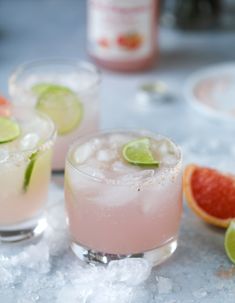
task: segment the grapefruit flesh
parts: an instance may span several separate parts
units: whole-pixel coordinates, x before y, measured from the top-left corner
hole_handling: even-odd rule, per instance
[[[0,116],[2,116],[9,117],[10,115],[10,102],[4,97],[0,95]]]
[[[235,176],[227,175],[220,172],[214,169],[205,167],[201,167],[196,165],[190,165],[186,167],[184,175],[184,190],[187,202],[194,212],[207,222],[217,226],[223,227],[227,227],[231,220],[235,218]]]

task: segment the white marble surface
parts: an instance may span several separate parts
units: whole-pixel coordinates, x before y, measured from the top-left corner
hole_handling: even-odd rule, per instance
[[[215,63],[235,61],[235,36],[234,32],[185,33],[168,29],[160,29],[160,57],[153,70],[141,74],[126,75],[103,71],[102,94],[102,128],[145,128],[169,135],[182,145],[186,162],[194,161],[215,166],[235,172],[234,125],[209,120],[189,107],[181,95],[186,78],[193,71]],[[138,302],[191,303],[195,302],[210,303],[233,303],[235,299],[235,277],[224,279],[218,273],[222,269],[226,271],[232,268],[223,250],[223,232],[205,225],[188,210],[185,206],[178,248],[173,257],[163,265],[154,269],[147,282],[131,289],[134,294],[131,299],[126,298],[127,302]],[[7,94],[7,78],[14,67],[23,61],[40,57],[57,56],[69,56],[88,60],[85,49],[85,1],[79,0],[10,0],[1,0],[0,5],[0,91]],[[0,303],[62,302],[60,290],[66,287],[71,287],[71,267],[77,262],[67,247],[68,235],[63,231],[61,235],[56,232],[58,253],[49,255],[48,260],[41,260],[51,267],[45,269],[45,273],[38,271],[38,262],[35,268],[14,267],[12,283],[3,283],[9,273],[3,265],[3,261],[0,257]],[[137,87],[144,82],[162,80],[168,84],[174,96],[173,102],[158,104],[159,103],[139,104],[136,98]],[[50,199],[53,204],[63,203],[63,192],[61,187],[56,187],[52,184],[50,191]],[[167,290],[159,286],[156,276],[170,279],[170,286]],[[70,297],[69,303],[80,302],[92,303],[96,300],[80,301],[74,297]],[[51,208],[52,217],[59,214]],[[42,246],[38,246],[47,251],[48,247]],[[20,270],[21,277],[17,276]],[[101,294],[97,291],[97,297]]]

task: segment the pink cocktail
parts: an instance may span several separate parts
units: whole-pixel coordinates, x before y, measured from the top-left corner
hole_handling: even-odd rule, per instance
[[[155,264],[160,263],[173,253],[177,245],[177,238],[182,208],[182,163],[180,151],[176,145],[163,136],[140,132],[122,132],[102,133],[92,137],[82,138],[72,146],[67,156],[65,182],[65,196],[72,242],[72,248],[79,257],[88,261],[98,261],[106,263],[110,260],[128,256],[142,256],[148,258]],[[122,150],[127,143],[142,137],[149,138],[151,152],[160,162],[159,167],[134,165],[127,162],[123,157]]]
[[[17,126],[18,134],[14,137],[10,137],[4,142],[1,141],[0,148],[0,182],[1,186],[0,199],[0,242],[14,242],[23,240],[41,234],[44,230],[46,226],[46,220],[44,215],[47,198],[51,172],[51,165],[52,151],[56,136],[56,132],[54,124],[48,117],[33,110],[22,108],[10,108],[9,116],[0,116],[1,127],[0,134],[5,125],[2,124],[8,124],[8,131],[11,136],[9,124],[14,124],[13,133]]]
[[[75,141],[80,136],[92,132],[97,131],[99,127],[99,97],[100,75],[96,68],[91,64],[71,59],[48,59],[29,62],[19,66],[11,76],[9,82],[9,88],[10,94],[14,103],[22,106],[33,107],[46,114],[52,119],[56,126],[58,135],[55,145],[55,151],[53,157],[52,168],[57,171],[64,170],[65,160],[69,145]]]

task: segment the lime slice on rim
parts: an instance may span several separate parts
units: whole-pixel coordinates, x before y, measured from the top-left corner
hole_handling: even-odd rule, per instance
[[[56,126],[59,135],[64,135],[71,132],[80,125],[83,115],[83,106],[80,100],[75,93],[71,90],[69,88],[57,85],[42,83],[32,87],[32,91],[38,92],[38,98],[36,108],[40,111],[48,115],[54,122]]]
[[[20,128],[17,122],[14,121],[9,118],[4,117],[0,117],[0,144],[2,143],[6,143],[15,140],[20,134]]]
[[[229,259],[231,260],[231,262],[235,264],[235,221],[231,221],[231,222],[226,232],[225,237],[225,243],[224,241],[225,250]]]
[[[158,160],[154,159],[153,155],[150,149],[150,139],[146,137],[134,140],[124,145],[122,152],[124,159],[128,162],[132,164],[139,165],[152,165],[159,166],[160,162]]]

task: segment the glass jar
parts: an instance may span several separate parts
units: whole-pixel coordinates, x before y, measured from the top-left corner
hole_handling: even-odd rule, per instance
[[[146,69],[152,66],[156,58],[157,49],[156,40],[156,25],[158,6],[158,0],[122,0],[118,1],[112,0],[89,0],[88,3],[88,51],[90,55],[97,64],[103,67],[115,70],[124,71],[136,71]]]

